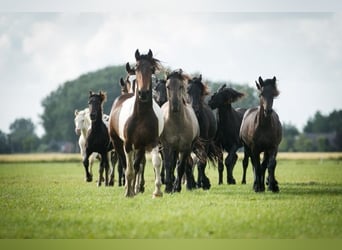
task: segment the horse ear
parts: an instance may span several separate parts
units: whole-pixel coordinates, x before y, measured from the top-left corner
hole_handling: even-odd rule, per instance
[[[89,93],[89,97],[90,97],[94,94],[93,93],[90,89]]]
[[[101,100],[103,103],[106,99],[106,92],[104,92],[100,91],[99,94],[101,98]]]
[[[79,112],[76,108],[74,112],[75,116],[77,116]]]
[[[135,51],[135,58],[137,61],[140,60],[140,53],[138,49]]]
[[[126,70],[129,75],[134,75],[135,73],[135,71],[133,67],[132,69],[130,65],[128,61],[126,64]]]
[[[264,84],[264,82],[261,76],[259,76],[258,80],[260,85],[263,86]]]
[[[120,84],[123,88],[125,85],[125,83],[122,77],[120,79]]]
[[[151,60],[153,58],[153,54],[150,48],[148,52],[148,56]]]
[[[276,81],[276,77],[274,75],[273,80],[275,83]]]
[[[257,89],[260,90],[261,90],[261,88],[260,84],[256,81],[255,81]]]
[[[202,75],[200,73],[199,80],[202,81]]]
[[[223,84],[217,91],[217,92],[221,92],[226,86],[226,84]]]

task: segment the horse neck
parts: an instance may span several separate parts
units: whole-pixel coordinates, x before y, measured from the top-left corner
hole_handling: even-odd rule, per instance
[[[267,116],[267,117],[265,116],[264,107],[261,100],[260,101],[259,108],[258,119],[258,123],[259,127],[263,127],[269,125],[271,122],[271,115]]]
[[[139,100],[139,96],[138,91],[135,91],[135,96],[134,113],[137,114],[144,114],[144,112],[149,110],[150,108],[152,111],[153,105],[152,96],[152,92],[150,89],[149,93],[148,100],[144,102],[143,102]]]

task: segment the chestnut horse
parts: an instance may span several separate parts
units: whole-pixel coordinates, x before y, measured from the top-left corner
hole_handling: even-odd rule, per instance
[[[120,158],[123,158],[126,165],[125,178],[125,197],[132,197],[139,192],[140,186],[140,180],[138,174],[143,159],[146,151],[152,151],[152,162],[155,172],[155,189],[153,193],[153,197],[162,196],[161,188],[160,169],[161,160],[159,154],[159,137],[163,130],[164,124],[163,116],[160,107],[153,101],[152,94],[152,74],[161,67],[158,60],[154,58],[151,50],[145,55],[140,55],[139,50],[135,51],[136,66],[133,68],[136,76],[136,86],[135,93],[130,93],[121,95],[114,101],[110,115],[109,133],[114,146],[118,153]]]
[[[259,107],[248,109],[244,115],[240,130],[240,136],[244,145],[245,151],[250,155],[254,171],[254,183],[253,187],[256,193],[265,191],[265,172],[268,168],[268,181],[267,179],[268,189],[274,192],[278,192],[279,190],[278,184],[275,177],[276,159],[278,148],[282,138],[282,127],[277,114],[273,109],[273,99],[279,95],[276,83],[276,78],[263,80],[260,76],[257,83],[256,81],[256,85],[260,93],[260,103]],[[263,160],[260,165],[260,153],[264,152]]]

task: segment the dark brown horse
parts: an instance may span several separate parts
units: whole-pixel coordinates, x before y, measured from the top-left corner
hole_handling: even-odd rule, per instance
[[[111,148],[110,140],[107,128],[102,119],[103,112],[102,111],[103,102],[105,101],[106,95],[100,91],[98,94],[91,92],[89,94],[89,109],[91,122],[91,126],[88,132],[85,145],[86,151],[83,161],[84,166],[86,174],[86,181],[92,181],[92,177],[89,171],[89,162],[88,158],[93,152],[97,152],[101,155],[101,159],[99,171],[99,175],[98,186],[100,186],[103,174],[103,171],[105,171],[105,185],[107,186],[109,182],[108,179],[109,164],[108,163],[108,152]]]
[[[200,128],[200,137],[205,143],[205,152],[207,157],[212,161],[216,160],[218,155],[218,151],[215,143],[215,139],[217,128],[217,124],[215,116],[213,112],[204,99],[209,93],[207,86],[202,82],[202,77],[201,75],[198,77],[194,77],[188,81],[188,88],[187,92],[189,96],[193,108],[196,114]],[[205,175],[205,169],[207,162],[207,158],[203,161],[198,161],[197,165],[198,169],[198,180],[197,184],[204,189],[210,189],[211,186],[209,178]]]
[[[135,93],[124,94],[120,96],[114,101],[110,116],[110,123],[109,130],[112,141],[116,150],[127,166],[125,174],[126,178],[125,187],[125,196],[130,197],[134,196],[139,191],[140,187],[139,183],[140,179],[138,175],[146,151],[152,151],[152,162],[155,172],[155,190],[152,195],[155,197],[162,196],[160,174],[160,159],[158,146],[159,138],[164,126],[163,116],[160,107],[152,100],[152,75],[160,66],[159,61],[154,58],[151,50],[145,55],[141,55],[137,49],[135,53],[136,66],[133,68],[136,76],[136,86]]]
[[[167,92],[167,97],[168,101],[162,106],[165,124],[161,139],[163,151],[163,157],[165,169],[165,192],[181,192],[181,179],[186,171],[187,176],[192,175],[192,165],[191,152],[194,146],[199,140],[199,135],[200,133],[198,121],[191,105],[186,102],[187,96],[187,92],[186,94],[188,76],[184,74],[183,74],[182,70],[174,71],[167,76],[166,86]],[[173,173],[178,159],[177,174],[177,178],[173,184]],[[189,188],[190,183],[188,180],[187,184]]]
[[[232,107],[232,103],[233,103],[245,95],[231,88],[227,88],[225,84],[220,87],[218,91],[213,94],[208,102],[209,106],[213,109],[218,109],[217,113],[218,119],[218,126],[216,140],[215,140],[219,148],[228,153],[228,154],[225,160],[225,164],[227,169],[227,184],[235,184],[236,182],[233,175],[233,170],[238,157],[236,153],[239,148],[243,146],[239,135],[242,119],[246,109],[237,109],[237,110]],[[223,151],[218,159],[219,185],[223,183]],[[242,183],[245,184],[246,182],[246,171],[248,164],[248,157],[246,154],[243,160],[243,172]]]
[[[279,190],[278,184],[275,177],[276,159],[278,148],[282,138],[282,127],[277,114],[273,109],[273,99],[279,95],[276,83],[276,77],[264,81],[260,76],[257,83],[256,81],[256,85],[260,93],[260,103],[259,107],[248,109],[244,115],[240,130],[240,136],[243,142],[245,149],[251,158],[254,171],[254,183],[253,187],[256,193],[265,191],[265,172],[268,168],[268,189],[274,192],[278,192]],[[264,152],[264,155],[262,163],[260,163],[260,153]]]

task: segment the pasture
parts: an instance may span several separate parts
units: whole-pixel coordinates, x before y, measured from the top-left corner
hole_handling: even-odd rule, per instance
[[[114,187],[96,187],[97,172],[92,183],[84,182],[84,170],[80,161],[75,160],[75,155],[67,156],[59,155],[56,159],[50,154],[50,161],[42,155],[21,157],[11,156],[0,157],[0,219],[0,238],[33,238],[37,239],[54,238],[82,238],[142,238],[162,239],[179,238],[268,238],[312,238],[329,239],[342,237],[342,165],[341,154],[319,155],[280,154],[277,167],[276,175],[279,182],[280,192],[255,193],[252,188],[252,172],[250,163],[247,172],[247,185],[241,185],[241,154],[235,168],[234,175],[237,181],[236,185],[217,185],[218,179],[217,169],[210,165],[206,171],[212,185],[211,189],[206,191],[201,190],[187,191],[183,186],[181,193],[166,194],[161,198],[151,199],[154,188],[154,177],[152,163],[148,161],[145,174],[146,178],[145,193],[129,198],[124,197],[124,187],[118,187],[116,181]]]

